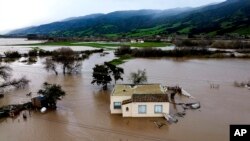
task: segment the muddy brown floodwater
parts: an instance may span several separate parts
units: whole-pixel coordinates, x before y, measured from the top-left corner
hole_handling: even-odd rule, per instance
[[[250,90],[243,88],[236,88],[232,85],[235,80],[242,81],[250,79],[250,61],[239,59],[207,59],[209,60],[201,59],[180,60],[168,59],[133,59],[122,65],[125,70],[124,83],[128,82],[127,78],[130,72],[140,69],[146,69],[149,83],[161,83],[164,85],[180,85],[201,102],[201,109],[193,111],[189,110],[184,118],[179,118],[179,123],[163,126],[160,130],[154,125],[153,121],[166,122],[161,118],[124,118],[120,115],[111,115],[109,109],[109,96],[112,84],[109,91],[103,91],[97,86],[90,84],[92,79],[91,73],[94,65],[106,61],[112,60],[114,57],[113,52],[105,57],[95,54],[83,62],[83,66],[82,73],[78,75],[66,76],[61,75],[57,76],[44,70],[41,62],[31,65],[26,65],[16,62],[9,65],[13,68],[13,73],[14,77],[19,77],[26,75],[31,81],[30,85],[27,89],[8,92],[4,98],[0,100],[0,105],[22,103],[30,99],[24,95],[31,91],[34,97],[43,82],[55,83],[60,84],[67,93],[63,100],[58,102],[58,110],[48,112],[44,114],[34,111],[26,121],[20,116],[15,119],[0,119],[0,141],[84,141],[153,141],[157,140],[168,141],[229,141],[229,124],[250,124]],[[220,89],[210,89],[210,83],[220,84]]]

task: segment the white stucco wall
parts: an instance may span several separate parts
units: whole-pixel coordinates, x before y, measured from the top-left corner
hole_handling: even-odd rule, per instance
[[[122,105],[122,116],[125,117],[132,117],[132,103],[128,103],[130,104]],[[127,110],[128,107],[128,112]]]
[[[114,102],[121,102],[122,104],[122,101],[126,100],[131,99],[131,96],[111,96],[110,99],[110,108],[111,114],[121,114],[122,113],[122,109],[114,109]]]
[[[146,103],[141,102],[139,103],[132,103],[124,105],[122,105],[122,109],[123,117],[163,117],[163,114],[161,113],[155,113],[154,107],[156,106],[154,105],[162,105],[163,109],[163,111],[161,112],[169,114],[169,103],[167,102],[144,102]],[[147,109],[146,113],[144,114],[139,114],[138,110],[138,106],[140,105],[146,105]],[[126,111],[126,107],[130,108],[129,109],[129,111]]]

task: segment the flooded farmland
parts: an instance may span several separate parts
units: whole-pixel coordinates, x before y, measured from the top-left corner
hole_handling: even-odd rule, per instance
[[[166,125],[159,129],[152,123],[155,121],[165,122],[164,118],[124,118],[120,115],[111,115],[109,108],[109,95],[113,85],[109,85],[109,91],[102,91],[100,87],[91,84],[92,78],[92,68],[97,64],[112,60],[115,56],[111,53],[101,58],[100,54],[93,54],[87,59],[83,61],[82,73],[77,75],[55,75],[44,70],[41,62],[42,58],[36,64],[30,65],[26,65],[22,63],[16,62],[9,64],[13,69],[13,75],[18,78],[25,75],[31,82],[28,88],[22,90],[10,91],[0,101],[0,106],[10,104],[22,103],[28,101],[27,93],[32,92],[34,97],[44,82],[55,83],[60,84],[67,94],[62,101],[59,101],[57,110],[48,112],[44,114],[34,111],[26,121],[20,116],[15,119],[0,119],[0,140],[7,141],[31,141],[35,140],[48,141],[70,140],[103,141],[153,141],[157,140],[168,141],[183,141],[187,140],[198,141],[209,141],[213,140],[217,141],[225,141],[229,140],[229,124],[250,124],[250,105],[249,101],[250,97],[250,90],[243,88],[237,88],[233,86],[233,81],[245,81],[250,79],[250,61],[246,59],[197,59],[179,60],[166,58],[156,59],[133,59],[120,66],[124,68],[124,82],[119,81],[118,83],[128,83],[128,74],[139,69],[147,69],[148,83],[160,83],[164,85],[180,85],[197,99],[201,102],[201,109],[195,111],[189,110],[184,118],[181,118],[177,124]],[[209,85],[213,83],[221,85],[219,89],[211,89]]]

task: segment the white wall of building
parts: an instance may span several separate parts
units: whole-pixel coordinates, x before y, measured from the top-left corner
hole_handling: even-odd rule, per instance
[[[134,104],[130,103],[128,104],[122,105],[122,116],[125,117],[132,117],[132,105]]]
[[[114,109],[114,102],[121,102],[122,104],[122,101],[126,100],[131,99],[131,96],[111,96],[110,99],[110,108],[111,114],[121,114],[122,113],[122,109]]]
[[[170,106],[169,102],[141,102],[139,103],[131,103],[124,105],[122,105],[122,111],[123,117],[163,117],[163,113],[165,113],[169,114],[169,108],[170,110],[169,104]],[[146,113],[144,114],[140,114],[138,110],[139,105],[146,105]],[[162,109],[162,113],[159,113],[155,113],[155,105],[162,105]],[[129,111],[126,111],[127,106],[129,109]]]

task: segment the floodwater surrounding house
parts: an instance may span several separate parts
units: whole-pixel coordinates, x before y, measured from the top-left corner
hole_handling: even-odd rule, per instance
[[[21,115],[15,119],[8,118],[0,120],[0,136],[2,141],[14,141],[41,140],[45,141],[64,140],[75,140],[116,141],[120,140],[125,141],[150,141],[155,140],[168,141],[183,141],[187,140],[196,141],[229,141],[229,123],[239,123],[246,124],[250,123],[249,101],[250,97],[248,88],[242,88],[234,87],[234,81],[248,81],[250,68],[250,61],[247,59],[181,59],[159,58],[146,59],[140,58],[134,58],[119,66],[124,68],[124,83],[129,83],[129,74],[143,68],[147,69],[148,82],[171,86],[178,85],[189,92],[203,104],[201,109],[190,112],[176,124],[164,126],[160,129],[155,126],[154,121],[158,121],[158,123],[166,123],[165,118],[124,118],[120,115],[110,115],[110,91],[102,91],[100,86],[91,85],[92,79],[92,69],[95,65],[110,61],[115,58],[114,53],[111,53],[102,57],[98,54],[93,54],[87,59],[83,61],[83,70],[82,74],[76,75],[56,75],[52,73],[48,73],[42,66],[43,58],[38,59],[37,63],[30,65],[25,65],[20,62],[14,62],[9,64],[13,71],[14,78],[19,78],[26,75],[31,82],[29,87],[22,89],[8,92],[4,97],[0,99],[0,107],[9,104],[15,104],[31,100],[25,95],[30,92],[36,93],[45,82],[60,84],[67,93],[63,100],[58,102],[56,111],[52,111],[42,115],[40,112],[32,111],[32,116],[25,121]],[[210,82],[215,82],[220,85],[220,89],[210,89]],[[170,104],[170,113],[179,112],[183,111]],[[179,96],[175,97],[176,102],[182,101]],[[57,47],[48,47],[41,47],[51,50]],[[1,52],[8,46],[1,47]],[[19,51],[23,51],[23,48],[19,47]],[[24,51],[28,48],[33,49],[27,46]],[[72,49],[81,49],[78,47]],[[81,47],[82,50],[87,48]]]
[[[163,113],[169,114],[169,102],[168,95],[164,93],[164,91],[161,85],[159,84],[143,84],[137,85],[123,84],[119,84],[114,87],[114,88],[111,94],[110,99],[110,108],[111,114],[122,114],[123,117],[163,117]]]

